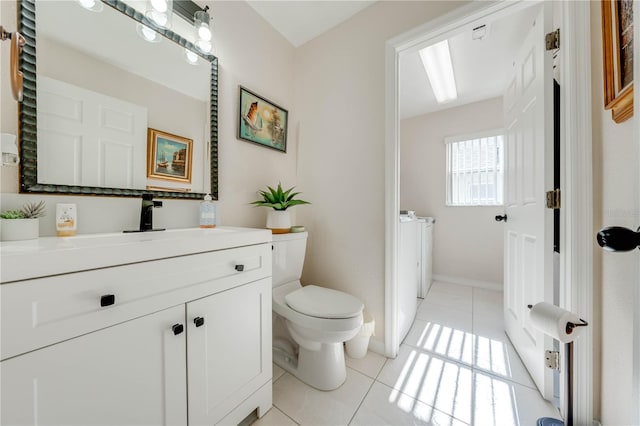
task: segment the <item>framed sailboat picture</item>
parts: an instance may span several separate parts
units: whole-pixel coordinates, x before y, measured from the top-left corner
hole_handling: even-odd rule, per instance
[[[612,119],[618,124],[633,116],[633,99],[634,95],[633,68],[633,36],[634,32],[633,13],[633,7],[640,4],[634,4],[634,0],[601,0],[602,12],[603,57],[604,69],[604,97],[605,109],[612,109]]]
[[[250,142],[265,146],[286,153],[288,117],[288,111],[272,102],[240,86],[238,138]]]
[[[176,135],[150,128],[149,127],[148,132],[147,161],[147,177],[151,178],[188,183],[191,183],[193,147],[193,140]]]

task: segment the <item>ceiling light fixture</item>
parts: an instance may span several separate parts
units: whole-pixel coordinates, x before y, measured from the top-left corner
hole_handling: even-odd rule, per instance
[[[198,49],[204,53],[210,53],[212,49],[212,33],[210,23],[211,18],[208,12],[210,6],[206,6],[203,10],[196,11],[194,14],[195,39],[196,38],[195,44]]]
[[[445,40],[420,50],[419,54],[428,77],[435,96],[438,103],[445,103],[457,99],[457,92],[448,41]]]
[[[161,28],[169,29],[171,26],[171,21],[173,10],[173,0],[149,0],[146,13],[145,15],[152,25]],[[82,0],[86,2],[90,0]]]

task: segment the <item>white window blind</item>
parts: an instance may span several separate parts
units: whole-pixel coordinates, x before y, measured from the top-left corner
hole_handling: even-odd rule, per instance
[[[503,205],[504,179],[504,173],[503,134],[493,134],[479,137],[460,139],[448,139],[446,143],[447,205],[452,206],[480,206]]]

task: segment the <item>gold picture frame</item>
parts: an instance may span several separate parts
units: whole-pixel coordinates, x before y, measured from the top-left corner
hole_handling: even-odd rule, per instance
[[[633,0],[601,0],[602,18],[603,52],[604,78],[604,99],[605,109],[612,109],[612,118],[616,123],[620,123],[633,116]]]
[[[154,129],[148,127],[147,164],[147,177],[150,178],[178,182],[191,183],[193,149],[193,140],[180,136]]]

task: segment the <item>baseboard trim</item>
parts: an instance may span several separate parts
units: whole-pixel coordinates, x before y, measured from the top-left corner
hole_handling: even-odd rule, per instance
[[[503,285],[499,283],[489,282],[460,277],[455,277],[443,275],[434,274],[432,277],[433,281],[437,281],[479,288],[491,290],[503,291]]]
[[[385,345],[384,341],[383,341],[376,339],[371,338],[369,342],[368,349],[370,351],[376,353],[380,355],[385,356]]]

